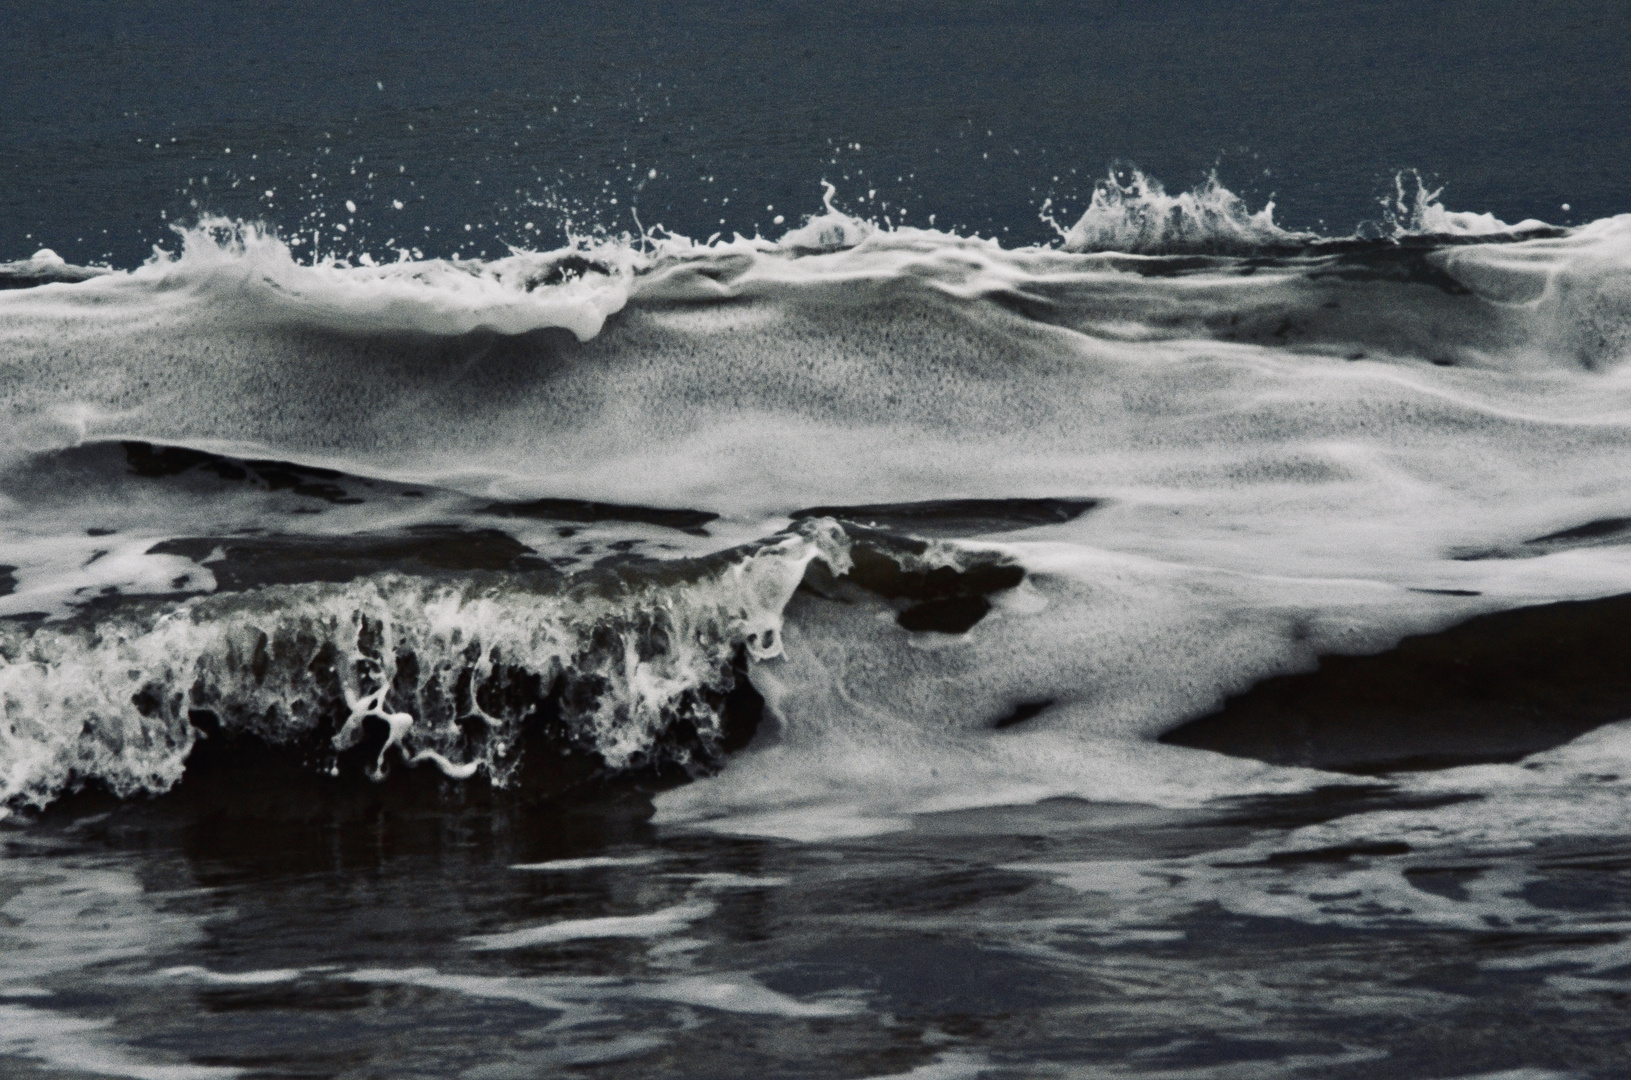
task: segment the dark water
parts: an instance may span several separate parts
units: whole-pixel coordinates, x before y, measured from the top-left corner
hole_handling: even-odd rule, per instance
[[[821,179],[837,183],[844,206],[901,220],[1038,242],[1051,238],[1036,212],[1046,196],[1076,215],[1111,162],[1130,161],[1174,187],[1190,187],[1215,166],[1226,185],[1259,203],[1273,192],[1286,223],[1338,233],[1377,217],[1400,169],[1438,178],[1456,207],[1571,224],[1624,211],[1630,15],[1617,3],[1498,4],[1260,3],[1245,9],[1176,0],[1148,3],[635,4],[397,3],[387,9],[312,1],[250,6],[168,2],[135,6],[68,0],[11,9],[0,61],[9,76],[0,90],[0,257],[20,258],[45,245],[72,261],[133,265],[199,209],[297,227],[351,220],[345,250],[502,253],[507,242],[537,246],[528,220],[553,244],[564,212],[584,228],[634,229],[629,207],[690,237],[761,231],[818,209]]]
[[[51,5],[12,10],[0,39],[0,963],[0,1075],[55,1077],[704,1077],[1541,1080],[1629,1075],[1631,868],[1631,218],[1624,194],[1631,31],[1623,5],[781,5]]]
[[[1339,789],[1194,813],[1070,801],[922,818],[908,835],[816,844],[675,834],[652,826],[638,794],[566,807],[407,802],[400,792],[313,802],[295,813],[282,800],[198,804],[184,787],[167,801],[45,821],[9,838],[5,870],[11,963],[33,990],[5,1005],[7,1048],[51,1076],[845,1076],[1618,1076],[1626,1070],[1623,945],[1612,927],[1626,916],[1628,852],[1622,838],[1412,853],[1408,842],[1366,840],[1373,820],[1404,816],[1427,828],[1455,802]],[[1290,828],[1336,830],[1348,842],[1287,853]],[[504,941],[517,925],[553,927],[553,939]]]

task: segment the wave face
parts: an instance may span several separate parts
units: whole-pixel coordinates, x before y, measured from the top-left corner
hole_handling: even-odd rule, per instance
[[[1214,181],[1179,196],[1130,171],[1107,179],[1053,247],[1005,248],[993,240],[855,219],[828,203],[780,237],[698,242],[664,233],[481,260],[306,261],[268,229],[212,219],[183,234],[181,248],[128,272],[75,269],[46,253],[1,267],[0,431],[0,801],[36,808],[89,783],[126,795],[167,791],[210,739],[291,752],[315,772],[377,776],[404,762],[455,780],[526,787],[529,761],[571,759],[585,775],[700,777],[658,800],[661,819],[797,835],[811,820],[866,832],[923,810],[1067,795],[1190,804],[1216,796],[1307,789],[1337,770],[1512,759],[1631,712],[1609,659],[1536,669],[1546,703],[1587,679],[1592,705],[1536,726],[1472,719],[1425,736],[1410,711],[1434,669],[1411,642],[1448,642],[1496,671],[1503,639],[1545,619],[1486,633],[1454,629],[1540,607],[1630,594],[1631,217],[1566,228],[1445,211],[1433,192],[1401,186],[1384,230],[1341,238],[1285,230]],[[1368,655],[1406,688],[1340,721],[1286,723],[1286,701],[1325,701]],[[1614,606],[1590,615],[1617,642]]]
[[[283,585],[98,614],[95,618],[0,632],[0,694],[11,722],[5,741],[8,796],[41,804],[63,788],[93,780],[121,795],[163,792],[179,780],[200,730],[307,748],[312,766],[339,775],[338,754],[362,743],[369,719],[381,724],[383,737],[365,770],[379,778],[396,749],[410,765],[428,761],[456,780],[482,772],[500,785],[509,778],[525,726],[554,725],[559,749],[582,748],[613,771],[670,763],[702,770],[715,762],[724,736],[719,705],[731,690],[738,653],[761,659],[778,654],[781,612],[809,560],[820,557],[845,566],[844,550],[829,531],[813,527],[801,535],[709,563],[670,563],[665,587],[609,572],[563,583],[555,572],[481,573],[437,581],[382,572],[340,584]]]

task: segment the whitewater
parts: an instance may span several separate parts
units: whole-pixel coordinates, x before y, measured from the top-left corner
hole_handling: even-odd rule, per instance
[[[1438,192],[1402,179],[1382,221],[1344,236],[1287,229],[1216,181],[1173,195],[1142,174],[1117,172],[1039,246],[847,214],[841,191],[777,235],[694,240],[659,228],[484,259],[299,247],[266,223],[203,217],[137,268],[72,266],[48,250],[0,266],[0,800],[16,853],[0,866],[11,961],[0,968],[0,1052],[46,1067],[133,1076],[291,1075],[198,1034],[181,1061],[179,1018],[143,1020],[140,1046],[48,1001],[68,985],[102,985],[123,1025],[153,988],[192,987],[198,1015],[354,1001],[455,1016],[465,1035],[425,1037],[403,1074],[536,1075],[612,1062],[627,1075],[665,1075],[668,1049],[773,1023],[787,1055],[822,1075],[821,1031],[854,1050],[853,1076],[1614,1076],[1613,1008],[1624,989],[1631,699],[1624,661],[1631,572],[1631,215],[1566,226],[1446,210]],[[1511,1072],[1493,1043],[1446,1065],[1384,1022],[1412,1010],[1464,1024],[1474,981],[1509,1003],[1541,995],[1599,1058]],[[336,948],[301,926],[370,844],[389,945],[358,929]],[[151,887],[135,848],[177,836],[238,914]],[[504,1068],[482,1069],[475,1026],[494,1009],[541,1016]],[[859,972],[847,936],[920,976]],[[1557,900],[1557,876],[1601,872],[1585,899]],[[1087,1047],[1063,1036],[1088,1014],[1111,1042]],[[776,943],[755,954],[739,925]]]
[[[1101,183],[1087,212],[1050,247],[1007,249],[990,240],[864,222],[828,207],[777,239],[618,238],[492,260],[298,261],[272,231],[206,220],[139,269],[92,274],[40,255],[5,272],[33,285],[0,298],[6,369],[7,629],[8,799],[38,804],[89,781],[158,793],[177,780],[194,733],[186,714],[219,696],[279,743],[318,723],[317,691],[288,684],[187,689],[255,634],[313,636],[341,650],[337,669],[382,668],[340,695],[349,710],[335,745],[347,745],[363,716],[398,717],[391,740],[461,776],[505,769],[457,753],[467,715],[513,728],[450,690],[469,645],[478,679],[502,659],[548,682],[592,636],[654,604],[678,622],[651,656],[627,657],[587,740],[611,770],[661,754],[663,698],[722,681],[699,673],[763,632],[746,678],[769,695],[781,738],[672,804],[703,815],[788,788],[779,770],[898,792],[926,774],[925,806],[957,803],[959,790],[1110,797],[1169,789],[1193,796],[1309,784],[1310,778],[1167,753],[1148,776],[1124,771],[1161,735],[1261,681],[1503,609],[1612,594],[1624,579],[1624,358],[1631,349],[1631,224],[1616,218],[1568,230],[1446,211],[1423,189],[1392,237],[1329,239],[1282,230],[1215,182],[1175,197],[1141,176]],[[986,619],[959,634],[915,633],[877,620],[897,597],[839,598],[796,586],[812,562],[843,582],[864,527],[917,536],[908,506],[943,504],[946,521],[922,518],[943,565],[995,555],[1026,570]],[[221,585],[211,567],[252,535],[294,541],[305,560],[369,537],[488,535],[507,524],[513,564],[446,566],[430,579],[364,556],[350,581],[278,580],[279,595]],[[692,512],[707,528],[597,521],[599,547],[548,509],[560,500]],[[1024,501],[1078,500],[1067,520],[1003,520]],[[400,702],[391,683],[392,648],[415,656],[420,683]],[[351,479],[307,490],[245,460]],[[1024,702],[1048,701],[1044,714],[1010,730],[992,727]],[[150,716],[126,697],[147,685],[174,703]],[[397,643],[368,656],[358,640],[378,632]],[[145,475],[129,446],[161,447]],[[592,577],[620,574],[617,599]]]

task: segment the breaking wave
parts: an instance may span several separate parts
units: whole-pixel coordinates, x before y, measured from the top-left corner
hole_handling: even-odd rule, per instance
[[[1299,248],[1319,238],[1317,234],[1284,230],[1273,221],[1273,200],[1253,212],[1241,198],[1220,183],[1214,174],[1194,190],[1170,196],[1161,183],[1136,170],[1125,170],[1097,182],[1088,207],[1080,219],[1067,229],[1059,228],[1063,250],[1077,252],[1120,252],[1149,255],[1196,254],[1245,254],[1262,249]]]
[[[708,299],[710,283],[728,286],[742,269],[674,273],[676,263],[750,263],[763,274],[762,260],[847,252],[892,253],[897,264],[906,253],[1001,251],[994,243],[920,228],[894,227],[852,216],[837,207],[837,191],[827,183],[822,209],[774,239],[741,237],[700,242],[658,230],[641,235],[576,239],[564,249],[542,252],[517,249],[497,260],[421,258],[402,248],[387,257],[313,255],[304,263],[272,226],[208,217],[191,227],[175,227],[180,250],[157,249],[145,265],[130,271],[73,266],[45,248],[27,260],[0,264],[0,290],[91,281],[115,293],[177,293],[238,303],[238,314],[268,324],[353,332],[465,333],[479,329],[510,335],[557,327],[589,340],[637,294]],[[1272,199],[1256,210],[1212,175],[1192,190],[1170,195],[1160,181],[1127,167],[1099,180],[1081,217],[1067,226],[1056,221],[1052,199],[1043,203],[1042,216],[1059,235],[1057,250],[1065,253],[1240,256],[1310,252],[1372,238],[1510,239],[1564,231],[1531,219],[1512,226],[1488,214],[1449,211],[1440,201],[1443,188],[1430,188],[1417,174],[1399,174],[1394,193],[1382,201],[1380,223],[1365,224],[1350,238],[1285,229],[1275,222]]]
[[[212,732],[307,750],[312,767],[339,775],[338,755],[361,744],[370,719],[381,729],[363,764],[377,778],[397,749],[408,764],[431,763],[456,780],[482,772],[501,786],[515,769],[524,727],[549,724],[554,752],[582,751],[612,773],[665,764],[704,770],[717,762],[725,735],[720,707],[744,658],[778,655],[781,612],[812,559],[823,559],[840,574],[850,566],[844,537],[827,522],[815,522],[795,534],[710,560],[667,564],[659,574],[605,572],[566,582],[552,573],[476,575],[450,581],[380,574],[343,584],[286,585],[164,604],[62,624],[0,629],[0,700],[8,723],[0,743],[0,803],[44,805],[60,792],[94,781],[120,795],[163,792],[180,780],[195,740]]]
[[[271,229],[210,219],[133,271],[71,267],[47,253],[0,267],[0,410],[0,802],[36,807],[85,784],[128,795],[169,790],[199,749],[240,740],[293,753],[310,771],[378,775],[405,764],[494,785],[558,784],[593,775],[710,777],[660,801],[665,820],[748,820],[776,832],[775,807],[864,795],[856,830],[918,810],[1063,795],[1167,801],[1307,788],[1334,770],[1383,771],[1407,761],[1490,761],[1544,750],[1631,710],[1607,656],[1564,658],[1508,694],[1557,713],[1537,729],[1520,708],[1475,735],[1416,724],[1417,692],[1375,701],[1342,688],[1390,671],[1422,691],[1421,642],[1470,641],[1491,686],[1514,670],[1487,624],[1546,641],[1550,606],[1588,602],[1593,642],[1619,642],[1613,597],[1631,592],[1624,428],[1631,411],[1631,216],[1566,229],[1449,211],[1421,181],[1401,179],[1376,228],[1337,238],[1286,229],[1213,179],[1179,195],[1126,170],[1107,177],[1053,246],[1005,248],[991,239],[869,222],[846,214],[831,187],[819,212],[777,238],[691,239],[655,232],[491,259],[299,260]],[[1549,695],[1565,683],[1591,691],[1564,710]]]

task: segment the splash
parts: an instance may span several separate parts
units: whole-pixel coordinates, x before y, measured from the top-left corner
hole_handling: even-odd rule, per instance
[[[1060,230],[1063,249],[1070,252],[1118,252],[1151,255],[1188,254],[1239,254],[1267,248],[1301,245],[1318,238],[1313,234],[1288,231],[1274,224],[1272,199],[1254,213],[1241,198],[1220,183],[1215,173],[1193,190],[1170,196],[1159,181],[1135,169],[1114,171],[1096,184],[1090,205],[1074,226]]]
[[[823,180],[823,211],[808,218],[802,226],[787,231],[776,243],[776,248],[793,253],[828,252],[854,248],[878,233],[879,227],[874,223],[853,217],[835,208],[836,187],[832,184]]]
[[[1419,172],[1410,170],[1395,174],[1394,192],[1382,199],[1384,235],[1394,238],[1409,236],[1460,237],[1494,237],[1503,234],[1516,234],[1551,228],[1545,223],[1531,218],[1513,225],[1503,221],[1493,214],[1448,210],[1441,201],[1444,186],[1430,188]]]

